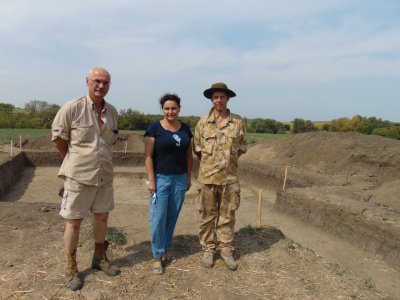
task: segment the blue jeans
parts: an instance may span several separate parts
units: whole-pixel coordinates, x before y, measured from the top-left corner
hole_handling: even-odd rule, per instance
[[[188,185],[188,181],[187,174],[159,174],[155,173],[156,193],[156,199],[150,196],[149,195],[150,211],[150,216],[149,220],[151,232],[151,239],[153,255],[155,257],[160,257],[164,255],[166,251],[170,248],[176,223],[183,204],[185,195]]]

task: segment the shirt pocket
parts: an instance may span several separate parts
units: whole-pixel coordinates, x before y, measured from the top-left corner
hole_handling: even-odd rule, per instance
[[[117,133],[116,135],[113,131],[109,130],[104,133],[102,133],[103,138],[107,144],[111,147],[112,147],[115,142],[117,138]]]
[[[202,135],[203,143],[202,152],[209,154],[212,154],[215,146],[216,140],[216,134],[213,132],[204,132]]]
[[[237,131],[232,131],[228,133],[228,135],[231,145],[231,154],[233,154],[237,155],[240,148],[241,132]]]
[[[79,143],[89,143],[93,141],[95,137],[95,133],[91,122],[87,123],[77,123],[73,122],[71,126],[71,138],[72,142],[76,141]]]

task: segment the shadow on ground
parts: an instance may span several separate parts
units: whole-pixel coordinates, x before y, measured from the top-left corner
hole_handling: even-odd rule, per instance
[[[284,234],[279,230],[274,227],[264,227],[256,228],[249,225],[235,232],[235,240],[233,245],[235,248],[235,257],[238,259],[243,256],[254,253],[266,250],[279,241],[285,238]],[[136,245],[129,246],[124,249],[127,255],[111,262],[120,267],[131,267],[152,260],[153,258],[150,241],[145,241]],[[180,259],[194,255],[201,252],[201,248],[198,237],[194,235],[180,235],[174,237],[172,242],[171,251],[177,259]],[[124,237],[122,231],[115,228],[109,228],[108,232],[114,232],[117,240],[124,241]],[[81,273],[84,278],[94,272],[90,267]],[[219,255],[216,255],[215,260],[220,259]]]

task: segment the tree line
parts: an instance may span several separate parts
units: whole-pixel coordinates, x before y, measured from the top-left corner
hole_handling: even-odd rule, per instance
[[[314,123],[309,120],[306,121],[302,119],[295,119],[293,122],[293,133],[311,132],[320,130],[324,131],[339,132],[346,132],[353,131],[359,133],[370,135],[375,135],[382,136],[398,140],[400,139],[400,123],[396,123],[386,120],[382,120],[381,118],[361,116],[362,115],[356,115],[351,119],[344,117],[336,119],[331,120],[330,123],[326,123],[321,126],[321,128],[317,128]]]
[[[55,104],[50,104],[45,101],[33,100],[26,104],[25,105],[25,109],[15,109],[15,106],[11,104],[0,103],[0,128],[33,128],[37,129],[46,128],[50,128],[53,120],[56,114],[60,108],[60,106]]]
[[[248,133],[264,133],[275,134],[312,132],[321,130],[325,131],[340,132],[345,132],[352,131],[365,134],[379,135],[395,139],[400,139],[400,124],[374,117],[368,117],[357,115],[350,119],[346,117],[333,120],[318,127],[312,121],[299,118],[293,119],[292,125],[279,122],[273,119],[268,119],[257,118],[249,120],[244,117]],[[53,120],[60,106],[55,104],[50,104],[45,101],[33,100],[25,104],[24,109],[17,109],[13,104],[0,103],[0,128],[33,128],[37,129],[46,128],[50,128]],[[130,109],[121,109],[119,113],[118,126],[118,130],[146,130],[151,123],[162,119],[164,115],[158,114],[156,115],[146,114]],[[193,131],[200,117],[196,116],[183,116],[178,119],[186,123]]]

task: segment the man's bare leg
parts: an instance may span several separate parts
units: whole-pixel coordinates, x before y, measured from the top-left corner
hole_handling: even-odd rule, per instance
[[[67,221],[64,233],[65,256],[66,258],[65,276],[66,286],[73,291],[80,289],[82,286],[82,282],[78,275],[78,270],[76,258],[76,252],[79,240],[79,233],[81,224],[83,219],[67,219]]]
[[[110,264],[106,254],[107,248],[109,244],[107,240],[105,242],[107,230],[107,223],[109,212],[105,213],[95,213],[94,215],[95,219],[94,223],[93,230],[95,241],[95,249],[93,258],[92,263],[92,268],[98,270],[102,270],[106,274],[112,276],[118,275],[121,271],[115,266]]]
[[[83,218],[79,219],[67,219],[67,221],[64,233],[64,238],[65,252],[71,254],[73,254],[77,248],[79,240],[79,236],[80,228]]]

